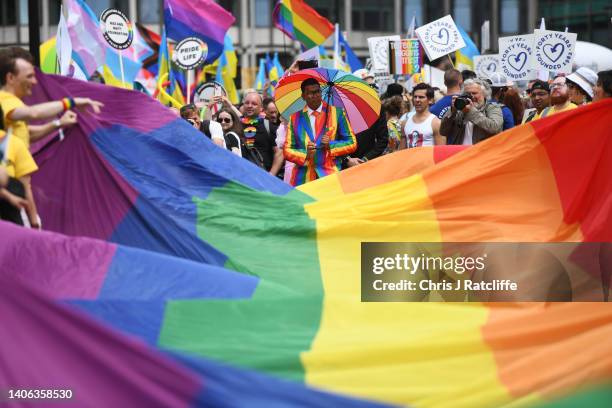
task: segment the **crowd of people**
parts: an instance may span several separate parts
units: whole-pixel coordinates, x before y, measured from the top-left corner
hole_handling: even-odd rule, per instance
[[[450,68],[444,72],[445,93],[425,83],[414,84],[410,92],[400,83],[391,83],[381,97],[382,107],[379,117],[368,129],[355,134],[345,111],[323,101],[321,85],[314,77],[301,82],[301,96],[305,107],[287,119],[280,115],[273,98],[266,97],[253,89],[244,90],[241,104],[234,105],[224,96],[215,96],[207,105],[189,104],[174,111],[221,148],[226,149],[290,184],[296,186],[363,163],[398,150],[437,145],[470,145],[478,143],[513,127],[612,96],[612,70],[597,73],[583,67],[568,75],[557,75],[552,81],[534,80],[523,92],[502,74],[496,73],[486,78],[479,78],[473,71]],[[67,98],[32,106],[25,105],[21,99],[31,94],[36,78],[31,55],[21,48],[0,49],[0,218],[37,229],[42,226],[32,192],[30,178],[37,166],[29,150],[30,144],[57,130],[75,125],[78,120],[77,109],[88,109],[99,112],[103,104],[88,98]],[[375,88],[374,76],[365,69],[354,74]],[[291,75],[298,70],[295,62],[285,75]],[[49,120],[42,125],[29,122]]]

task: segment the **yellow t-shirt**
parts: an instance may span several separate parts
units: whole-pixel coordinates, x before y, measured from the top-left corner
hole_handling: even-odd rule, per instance
[[[0,159],[0,166],[6,168],[7,172],[10,177],[19,178],[30,174],[39,169],[25,144],[19,139],[13,136],[8,141],[7,147],[3,143],[7,134],[4,131],[0,130],[0,146],[5,146],[6,152],[3,161],[1,156]]]
[[[20,99],[12,94],[4,91],[0,91],[0,103],[4,116],[4,121],[5,129],[12,128],[12,135],[18,138],[29,148],[30,140],[28,128],[25,121],[11,121],[8,117],[11,112],[15,109],[26,105]]]
[[[577,108],[575,104],[570,102],[565,108],[557,110],[554,106],[549,107],[545,108],[542,112],[534,117],[534,120],[537,119],[550,116],[557,113]]]

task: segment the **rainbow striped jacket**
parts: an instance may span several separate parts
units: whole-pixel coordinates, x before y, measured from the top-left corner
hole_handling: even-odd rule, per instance
[[[288,124],[286,141],[283,150],[284,156],[287,160],[296,164],[292,171],[290,182],[294,187],[339,171],[341,167],[341,158],[355,151],[357,147],[356,137],[351,127],[344,110],[324,103],[322,112],[323,116],[328,108],[326,125],[316,136],[311,126],[307,107],[291,116]],[[311,161],[306,162],[307,145],[309,141],[318,147]],[[321,144],[322,137],[326,129],[330,137],[329,150],[323,148]]]

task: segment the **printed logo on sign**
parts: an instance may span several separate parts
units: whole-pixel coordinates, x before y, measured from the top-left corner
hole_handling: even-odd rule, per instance
[[[535,30],[534,33],[535,38],[534,43],[535,60],[534,62],[538,68],[554,72],[559,72],[570,73],[574,54],[575,43],[577,37],[575,33],[570,33],[542,30]]]
[[[173,56],[174,62],[181,68],[187,70],[194,69],[201,65],[206,58],[208,49],[206,44],[197,37],[188,37],[179,42],[175,48]]]
[[[492,54],[486,55],[474,56],[474,63],[475,71],[479,77],[488,77],[492,74],[498,71],[499,65],[499,58],[498,54]]]
[[[520,35],[522,36],[505,37],[499,38],[499,65],[501,72],[510,79],[515,80],[527,80],[534,79],[535,71],[531,69],[532,64],[533,46],[532,48],[533,35]]]
[[[431,40],[435,43],[439,45],[444,46],[448,45],[448,44],[450,37],[449,31],[445,28],[444,27],[439,30],[439,31],[437,35],[432,35]]]
[[[131,24],[127,17],[120,11],[115,9],[107,9],[102,14],[100,18],[101,30],[106,41],[115,49],[125,49],[129,47],[133,40],[133,29]]]
[[[561,56],[562,56],[565,49],[563,43],[558,43],[554,45],[546,44],[543,47],[543,51],[545,56],[550,59],[553,63],[558,61]]]
[[[448,15],[428,24],[418,28],[416,31],[417,36],[430,59],[435,59],[448,54],[461,48],[465,47],[465,43],[454,22],[451,16]]]
[[[526,52],[521,52],[517,54],[509,54],[508,57],[508,63],[511,68],[517,72],[521,71],[525,65],[527,61],[527,56]]]

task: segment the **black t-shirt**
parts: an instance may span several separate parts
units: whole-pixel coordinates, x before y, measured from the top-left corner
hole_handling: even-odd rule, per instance
[[[273,162],[274,154],[274,148],[276,144],[275,140],[276,136],[277,126],[269,122],[269,127],[270,131],[268,134],[264,123],[264,119],[259,118],[255,126],[256,130],[254,146],[260,153],[266,170],[270,170]],[[249,126],[243,124],[243,128]]]

